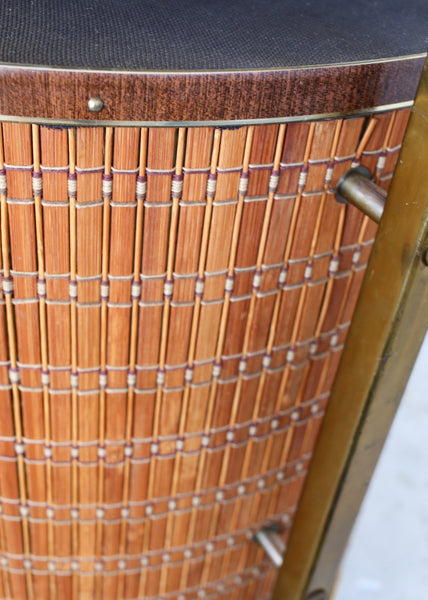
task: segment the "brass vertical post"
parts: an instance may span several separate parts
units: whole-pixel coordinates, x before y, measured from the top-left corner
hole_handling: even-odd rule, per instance
[[[404,389],[428,325],[428,269],[424,261],[428,245],[428,64],[426,63],[397,167],[367,271],[354,317],[310,470],[272,600],[301,600],[316,593],[330,595],[338,565],[351,529]]]

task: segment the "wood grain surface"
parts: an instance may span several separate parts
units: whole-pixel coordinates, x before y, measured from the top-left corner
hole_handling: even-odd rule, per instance
[[[172,73],[79,71],[25,67],[9,65],[0,66],[0,115],[42,119],[65,119],[100,121],[130,121],[151,122],[244,120],[295,117],[331,113],[343,113],[409,101],[413,100],[425,58],[421,56],[383,62],[267,71],[240,72]],[[90,112],[87,104],[90,97],[101,97],[105,107],[98,113]]]

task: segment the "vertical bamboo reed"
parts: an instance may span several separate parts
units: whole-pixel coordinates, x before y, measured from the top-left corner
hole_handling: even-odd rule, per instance
[[[102,190],[103,202],[102,249],[101,283],[100,287],[101,309],[100,338],[100,364],[99,385],[100,389],[99,404],[99,431],[98,436],[100,448],[105,448],[106,385],[104,385],[107,374],[107,333],[108,295],[103,292],[108,283],[109,236],[110,232],[110,203],[112,188],[112,179],[111,170],[112,156],[113,128],[107,127],[105,134],[105,150],[104,163],[103,186]],[[103,585],[102,579],[103,533],[104,526],[103,522],[104,512],[102,508],[104,503],[105,458],[102,454],[99,458],[97,490],[97,505],[100,510],[97,520],[95,549],[96,565],[95,595],[98,600],[102,599]]]
[[[77,268],[76,229],[76,194],[69,191],[70,197],[70,236],[69,240],[70,248],[70,288],[73,292],[70,296],[71,360],[70,385],[71,389],[71,443],[72,451],[71,455],[72,461],[71,486],[71,513],[72,569],[72,600],[77,600],[79,592],[79,582],[75,567],[77,563],[78,553],[78,467],[77,463],[78,437],[78,421],[77,388],[76,382],[77,374],[77,294],[75,293]],[[76,180],[76,143],[74,130],[69,130],[69,176],[71,181]]]
[[[43,257],[44,271],[39,263],[39,301],[46,311],[46,331],[48,355],[47,370],[42,366],[42,384],[49,392],[51,447],[46,446],[46,454],[51,456],[52,484],[52,498],[46,507],[46,516],[53,526],[53,538],[54,552],[48,565],[52,587],[52,577],[55,577],[55,593],[66,599],[71,600],[71,576],[63,571],[70,573],[71,537],[70,517],[71,483],[70,450],[71,430],[70,349],[71,343],[69,284],[70,259],[69,246],[63,241],[69,239],[68,163],[69,159],[67,130],[43,126],[39,128],[41,164],[41,208],[43,215],[43,227],[38,235],[43,241],[44,253]],[[36,204],[40,181],[34,172]],[[41,331],[44,329],[41,317]]]
[[[33,188],[35,208],[36,242],[38,265],[38,277],[37,281],[39,301],[40,341],[42,374],[48,374],[47,318],[46,313],[46,305],[45,301],[46,295],[45,265],[44,254],[43,224],[41,198],[42,188],[38,186],[41,176],[39,127],[33,124],[32,129],[33,163],[33,175],[34,181]],[[52,474],[51,427],[50,400],[49,395],[49,380],[45,376],[42,380],[43,394],[43,416],[46,469],[45,483],[46,487],[46,501],[48,506],[52,506],[53,496]],[[54,539],[53,520],[48,519],[47,526],[47,545],[50,562],[54,557]],[[51,569],[49,575],[49,593],[51,597],[56,597],[55,577]]]
[[[19,486],[22,485],[21,468],[17,462],[14,444],[17,434],[22,435],[20,421],[16,426],[14,422],[16,399],[16,383],[11,385],[9,373],[12,363],[16,364],[16,344],[14,336],[12,314],[9,257],[9,236],[7,215],[6,172],[4,168],[3,135],[4,130],[0,129],[0,170],[2,179],[0,223],[1,227],[2,281],[2,368],[2,409],[1,430],[3,437],[2,443],[3,455],[1,474],[2,512],[2,550],[5,556],[7,551],[22,555],[27,534],[23,536],[19,521],[19,513],[11,503],[15,500],[20,498]],[[5,576],[4,580],[5,588],[10,588],[10,593],[26,597],[26,584],[28,580],[28,575],[16,574],[7,572],[8,565],[17,566],[10,560],[3,563]],[[28,521],[23,521],[23,527],[28,528]]]
[[[3,124],[4,166],[6,170],[8,195],[2,198],[2,232],[4,281],[8,281],[11,287],[3,287],[3,292],[8,292],[6,296],[6,313],[9,349],[16,447],[19,487],[20,512],[22,517],[23,563],[26,578],[27,596],[30,600],[35,596],[33,586],[36,582],[31,573],[30,531],[28,497],[38,501],[40,491],[37,482],[39,469],[33,464],[33,468],[28,470],[28,481],[25,472],[23,435],[25,421],[28,425],[28,429],[36,439],[43,439],[40,409],[40,392],[31,390],[31,385],[37,383],[37,373],[32,372],[31,365],[39,363],[39,345],[37,321],[33,309],[37,309],[32,300],[35,295],[35,282],[27,274],[35,272],[36,265],[34,239],[33,202],[31,184],[31,152],[30,125]],[[22,372],[21,379],[16,352],[20,353],[21,362],[30,368]],[[13,279],[9,261],[9,242],[12,268],[19,274]],[[29,452],[31,458],[40,458],[38,449]],[[21,418],[21,403],[19,382],[28,389],[21,388],[23,405]],[[34,326],[28,330],[25,326],[26,321]],[[13,310],[12,289],[15,302],[15,311]],[[23,240],[31,242],[25,248]],[[15,340],[15,322],[16,324],[16,343]],[[26,274],[20,278],[21,272]]]
[[[131,292],[132,304],[128,382],[127,413],[126,417],[125,448],[131,448],[134,416],[134,389],[136,378],[136,367],[138,320],[138,307],[140,292],[140,273],[142,238],[143,222],[143,204],[140,199],[137,204],[133,268],[133,276]],[[131,466],[129,456],[125,456],[125,467],[122,504],[122,517],[119,548],[119,554],[123,558],[126,548],[126,539],[127,523],[126,516],[129,511],[129,500],[130,474]],[[147,146],[147,129],[143,128],[140,134],[140,145],[138,175],[140,179],[145,177]],[[125,583],[124,570],[119,564],[119,576],[117,596],[118,600],[123,597]]]

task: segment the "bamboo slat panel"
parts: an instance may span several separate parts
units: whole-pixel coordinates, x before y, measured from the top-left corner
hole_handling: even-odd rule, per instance
[[[0,597],[17,600],[89,600],[269,598],[277,575],[251,537],[260,526],[276,522],[286,543],[333,382],[377,227],[354,208],[336,203],[332,189],[351,164],[366,164],[379,184],[388,188],[409,114],[406,110],[365,118],[225,128],[52,127],[11,123],[1,123],[0,164],[1,221],[0,362]]]

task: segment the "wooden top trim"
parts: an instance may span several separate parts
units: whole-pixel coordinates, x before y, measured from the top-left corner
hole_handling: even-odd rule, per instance
[[[344,113],[380,106],[413,101],[424,63],[424,55],[381,62],[263,71],[187,73],[178,72],[172,73],[81,71],[0,65],[0,115],[12,117],[65,120],[162,122],[225,121],[263,119],[278,119],[308,115]],[[88,99],[99,96],[104,102],[104,108],[97,114],[88,110]]]

